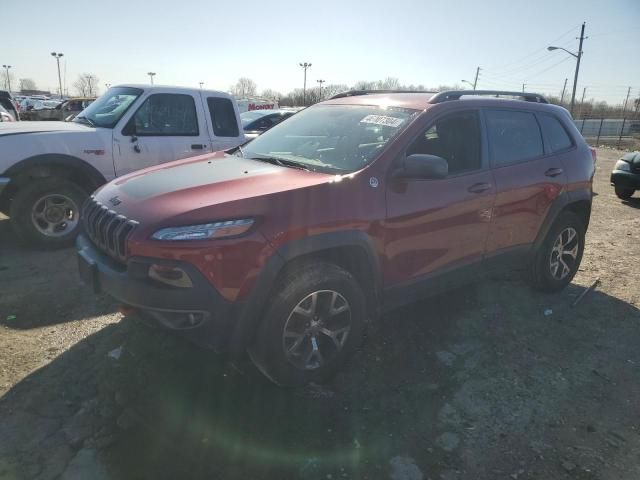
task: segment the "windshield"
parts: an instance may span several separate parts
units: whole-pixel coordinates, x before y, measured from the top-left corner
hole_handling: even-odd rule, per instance
[[[302,111],[274,127],[243,147],[244,156],[250,158],[270,157],[297,162],[310,169],[331,173],[343,173],[359,170],[374,160],[388,142],[418,111],[411,109],[362,105],[318,105]]]
[[[92,103],[77,116],[73,121],[80,123],[86,122],[98,127],[113,128],[135,100],[143,93],[142,89],[127,87],[115,87],[110,89],[103,95]]]
[[[240,115],[241,122],[243,127],[256,120],[262,117],[273,113],[273,110],[262,110],[258,111],[250,111],[242,113]]]

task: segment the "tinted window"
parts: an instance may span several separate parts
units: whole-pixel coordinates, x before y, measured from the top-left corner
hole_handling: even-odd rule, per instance
[[[194,100],[192,96],[181,94],[155,94],[148,97],[137,111],[132,119],[135,125],[135,134],[143,136],[195,136],[199,134]]]
[[[219,137],[235,137],[239,136],[239,131],[234,108],[230,99],[224,98],[208,97],[207,102],[211,118],[214,134]]]
[[[462,172],[476,170],[481,168],[481,136],[478,112],[462,112],[449,115],[439,120],[427,130],[409,147],[407,154],[429,154],[438,156],[447,160],[450,174],[456,174]]]
[[[538,116],[545,140],[548,144],[550,151],[555,152],[566,149],[572,146],[572,141],[565,129],[557,118],[548,115],[542,114]]]
[[[486,112],[487,127],[493,165],[498,166],[514,163],[539,156],[543,154],[543,145],[539,127],[534,114],[526,112],[499,110],[490,110]]]

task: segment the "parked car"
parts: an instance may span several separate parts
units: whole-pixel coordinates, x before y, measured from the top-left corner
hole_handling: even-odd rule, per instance
[[[57,109],[61,104],[61,102],[53,100],[41,100],[37,99],[31,104],[29,104],[27,109],[22,116],[22,120],[28,120],[32,121],[43,120],[55,120]]]
[[[12,116],[13,120],[16,121],[20,119],[17,109],[15,105],[14,100],[10,92],[4,90],[0,90],[0,105],[5,109],[8,114]]]
[[[84,232],[77,240],[80,275],[97,291],[106,292],[123,303],[145,311],[163,325],[213,349],[240,352],[246,348],[257,367],[278,385],[296,385],[324,380],[339,370],[361,342],[366,322],[381,312],[474,279],[497,266],[527,265],[533,286],[546,291],[559,291],[570,282],[580,265],[590,216],[595,155],[573,124],[568,112],[535,94],[511,93],[530,101],[468,96],[469,92],[371,94],[363,91],[340,95],[304,110],[240,148],[158,166],[112,181],[94,193],[83,213]],[[495,95],[505,92],[473,92]]]
[[[611,174],[610,182],[614,187],[616,195],[621,199],[626,200],[632,197],[636,190],[640,190],[640,152],[635,151],[624,155],[621,159],[617,161]]]
[[[62,102],[55,100],[38,100],[34,102],[32,107],[23,115],[23,120],[40,121],[48,120],[63,121],[70,121],[92,103],[96,98],[73,98]]]
[[[0,122],[14,122],[15,120],[13,116],[0,104]]]
[[[0,125],[0,211],[9,216],[16,231],[24,239],[50,248],[72,244],[79,230],[80,206],[91,192],[114,177],[153,165],[217,150],[232,148],[244,142],[237,106],[231,96],[222,92],[174,87],[123,85],[110,89],[71,122],[24,122]]]
[[[293,115],[296,112],[285,110],[256,110],[245,112],[240,114],[241,121],[243,126],[244,133],[247,138],[254,138],[263,133],[272,127]]]
[[[61,104],[59,109],[60,113],[59,118],[55,118],[58,120],[71,121],[86,108],[97,99],[94,97],[82,97],[80,98],[72,98],[67,100]]]

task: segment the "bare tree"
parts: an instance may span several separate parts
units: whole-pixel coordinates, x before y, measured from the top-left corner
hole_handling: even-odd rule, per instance
[[[275,90],[271,89],[266,89],[262,91],[261,96],[268,99],[278,101],[283,95],[279,92]]]
[[[242,77],[237,81],[235,85],[230,88],[233,95],[239,98],[243,98],[248,96],[252,96],[256,95],[257,91],[257,87],[256,83],[252,80],[246,77]]]
[[[74,83],[74,87],[78,95],[86,97],[93,97],[98,95],[99,88],[98,87],[99,78],[96,75],[85,73],[79,75],[77,80]]]
[[[30,78],[21,78],[23,79],[19,79],[19,86],[21,91],[28,90],[37,90],[37,86],[34,80]]]

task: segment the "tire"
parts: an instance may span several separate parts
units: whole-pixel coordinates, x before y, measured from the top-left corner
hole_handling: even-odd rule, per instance
[[[80,229],[80,209],[88,194],[76,184],[67,180],[55,177],[51,177],[32,182],[21,189],[15,194],[10,206],[10,218],[15,231],[26,242],[48,249],[62,248],[72,245]]]
[[[562,212],[553,224],[543,242],[534,254],[531,269],[531,283],[535,289],[547,292],[558,292],[565,288],[571,281],[577,272],[583,255],[585,240],[585,226],[578,216],[571,212]],[[571,237],[572,231],[576,236]],[[565,241],[567,245],[561,246]],[[563,237],[559,238],[562,233]]]
[[[617,197],[623,200],[627,200],[631,198],[633,195],[635,191],[633,188],[619,186],[615,186],[615,193]]]
[[[336,265],[318,262],[303,265],[286,274],[276,288],[273,298],[248,350],[251,360],[261,372],[277,385],[289,387],[300,386],[313,382],[320,383],[328,380],[343,367],[354,350],[359,347],[363,339],[366,320],[365,297],[360,287],[351,274]],[[332,332],[333,336],[328,335],[321,330]],[[316,309],[313,308],[315,294]],[[321,352],[319,357],[313,350]],[[315,322],[314,316],[320,320]]]

